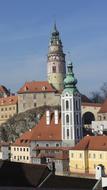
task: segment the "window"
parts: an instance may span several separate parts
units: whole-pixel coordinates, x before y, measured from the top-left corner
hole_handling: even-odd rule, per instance
[[[56,147],[59,147],[59,144],[56,144]]]
[[[29,151],[29,148],[27,148],[27,151]]]
[[[22,156],[20,156],[20,159],[22,159]]]
[[[79,124],[78,119],[78,115],[76,115],[76,123]]]
[[[25,148],[23,148],[23,151],[25,151]]]
[[[1,107],[1,111],[4,111],[3,107],[2,109]]]
[[[96,157],[94,153],[93,156],[94,159]]]
[[[67,113],[66,118],[66,123],[69,123],[69,115]]]
[[[102,154],[100,154],[100,159],[102,159]]]
[[[53,66],[52,68],[52,72],[55,73],[56,73],[56,66]]]
[[[69,129],[67,129],[67,138],[69,138]]]
[[[25,110],[26,105],[27,104],[23,103],[23,107]]]
[[[82,155],[81,152],[79,157],[82,158]]]
[[[16,156],[14,156],[14,159],[16,159]]]
[[[66,108],[68,111],[69,107],[69,101],[67,99],[66,104]]]
[[[5,111],[7,111],[7,108],[5,108]]]
[[[17,151],[19,151],[19,148],[17,148]]]
[[[29,160],[29,157],[27,155],[27,160]]]
[[[25,160],[25,156],[23,156],[24,161]]]
[[[9,107],[9,110],[11,110],[11,107]]]
[[[89,158],[91,158],[91,154],[89,154]]]
[[[94,164],[93,168],[94,166],[94,170],[96,168],[96,164]]]
[[[71,155],[72,159],[74,156],[74,154],[72,152]]]
[[[33,99],[36,99],[36,94],[33,94]]]
[[[46,144],[46,147],[50,146],[48,145],[50,144]]]
[[[76,163],[75,168],[78,169],[78,165]]]
[[[34,107],[36,107],[36,103],[34,103]]]
[[[14,151],[16,151],[16,148],[14,148]]]
[[[20,151],[22,151],[22,148],[20,148]]]

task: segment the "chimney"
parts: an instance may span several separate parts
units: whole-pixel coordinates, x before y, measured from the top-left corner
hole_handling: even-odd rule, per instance
[[[55,110],[54,113],[54,118],[55,124],[58,124],[58,118],[59,120],[58,115],[58,110]]]
[[[50,111],[48,109],[46,112],[46,124],[49,125],[50,125]]]

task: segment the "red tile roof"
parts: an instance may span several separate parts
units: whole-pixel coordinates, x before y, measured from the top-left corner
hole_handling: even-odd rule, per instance
[[[98,103],[92,103],[84,102],[83,101],[82,106],[84,106],[97,107],[101,107],[102,104]]]
[[[24,142],[24,140],[35,141],[61,141],[61,116],[59,113],[59,123],[57,124],[54,123],[54,115],[52,112],[50,117],[51,117],[50,125],[47,125],[46,122],[46,117],[45,113],[37,125],[29,131],[28,131],[23,134],[22,135],[14,144],[15,145],[19,145],[17,144],[21,145],[21,141]]]
[[[51,85],[51,83],[50,85],[48,81],[33,81],[31,82],[27,82],[20,88],[18,92],[19,94],[24,93],[36,93],[39,92],[37,93],[44,92],[56,92],[56,91]]]
[[[102,105],[101,108],[98,113],[107,113],[107,98]]]
[[[26,147],[30,147],[30,141],[26,140],[22,140],[19,138],[17,139],[16,139],[15,143],[12,143],[11,146],[17,146]]]
[[[0,106],[13,105],[18,103],[18,97],[16,96],[7,96],[9,97],[0,98]]]
[[[85,136],[76,146],[71,149],[74,150],[95,150],[98,151],[96,150],[103,151],[107,151],[107,136]]]

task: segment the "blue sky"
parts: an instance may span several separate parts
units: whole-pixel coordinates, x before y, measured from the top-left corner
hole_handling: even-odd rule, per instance
[[[4,85],[12,91],[17,92],[22,85],[23,85],[25,81],[38,80],[47,80],[47,58],[49,38],[53,28],[53,24],[55,20],[60,34],[66,55],[66,61],[68,61],[68,53],[70,51],[72,63],[73,61],[75,75],[78,80],[78,87],[81,92],[87,94],[85,95],[90,95],[90,92],[99,90],[103,82],[107,82],[107,14],[107,1],[105,0],[46,0],[0,0],[0,84]]]

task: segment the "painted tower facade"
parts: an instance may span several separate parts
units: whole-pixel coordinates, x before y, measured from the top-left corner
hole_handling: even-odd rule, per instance
[[[74,76],[72,63],[67,66],[68,70],[67,75],[66,73],[66,77],[64,80],[64,89],[61,96],[61,105],[62,123],[62,136],[63,146],[73,146],[78,142],[79,142],[83,135],[82,133],[82,129],[81,112],[81,96],[76,86],[77,82],[77,81]]]
[[[63,48],[62,43],[60,38],[59,33],[57,29],[56,24],[54,24],[54,28],[52,33],[51,36],[50,42],[49,44],[48,57],[47,55],[48,59],[48,72],[47,70],[48,76],[48,82],[51,84],[59,91],[63,89],[63,81],[66,73],[65,58],[65,54],[63,52]]]

